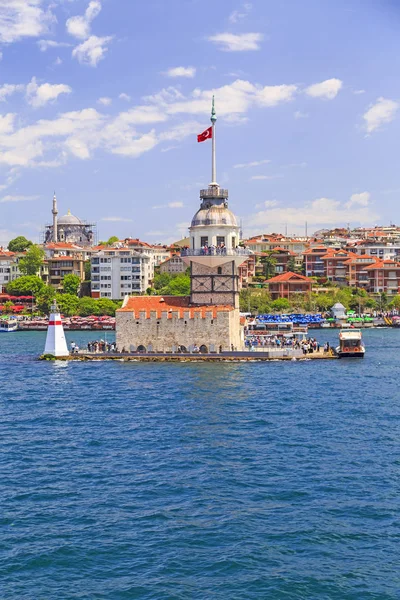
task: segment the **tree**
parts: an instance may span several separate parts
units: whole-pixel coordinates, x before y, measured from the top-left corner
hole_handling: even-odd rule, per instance
[[[79,300],[79,315],[82,316],[99,315],[99,310],[98,303],[95,299],[88,297],[84,297]]]
[[[12,307],[14,306],[13,302],[9,301],[8,301],[4,303],[4,312],[8,314],[12,312]]]
[[[241,312],[249,312],[252,314],[262,314],[269,313],[271,309],[271,299],[269,293],[265,290],[259,288],[255,289],[248,288],[241,290],[239,297],[239,302]]]
[[[36,305],[40,313],[48,315],[50,313],[50,309],[55,297],[56,293],[53,287],[48,285],[44,287],[36,297]]]
[[[91,263],[90,261],[86,261],[84,264],[85,280],[86,281],[91,281]]]
[[[45,288],[45,284],[43,282],[39,277],[27,275],[18,278],[14,280],[7,285],[7,293],[13,295],[31,295],[35,296],[39,295],[41,291]]]
[[[265,256],[261,257],[261,262],[263,265],[264,274],[266,279],[268,279],[272,278],[275,274],[276,266],[277,262],[275,258],[273,257],[271,252],[265,252]]]
[[[9,242],[8,246],[8,250],[12,252],[23,252],[31,246],[32,246],[32,242],[23,236],[19,236]]]
[[[153,285],[154,289],[158,291],[161,290],[169,285],[173,277],[170,274],[166,273],[161,273],[156,275],[155,274],[153,281]]]
[[[172,279],[167,287],[162,292],[167,295],[180,296],[186,296],[190,294],[190,277],[182,274],[177,276]]]
[[[102,315],[115,316],[115,312],[117,308],[117,304],[112,301],[111,299],[106,298],[102,298],[97,300],[97,309],[99,314]]]
[[[74,274],[69,274],[64,277],[63,282],[63,287],[64,293],[77,296],[79,291],[81,282],[79,276]]]
[[[288,259],[287,266],[287,271],[292,272],[297,272],[298,270],[295,257],[293,256],[292,256]]]
[[[286,311],[290,309],[290,303],[288,299],[286,298],[278,298],[271,303],[271,307],[274,311],[279,312]]]
[[[119,238],[116,236],[112,236],[106,241],[99,241],[99,246],[110,246],[115,243],[119,241]]]
[[[67,316],[73,316],[79,314],[80,302],[79,298],[75,295],[67,294],[57,294],[56,299],[59,308],[61,313]]]
[[[36,275],[38,272],[44,260],[45,254],[43,249],[36,245],[31,245],[27,251],[25,257],[21,258],[18,265],[20,272],[24,275]]]

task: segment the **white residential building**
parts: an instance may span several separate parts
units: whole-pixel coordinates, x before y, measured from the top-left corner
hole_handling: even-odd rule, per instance
[[[18,268],[18,263],[19,257],[16,253],[10,252],[1,248],[0,251],[0,293],[4,293],[9,282],[17,278],[21,275]]]
[[[150,257],[145,254],[139,253],[127,247],[121,247],[119,248],[109,247],[92,254],[91,259],[91,295],[95,298],[108,298],[117,300],[123,298],[127,295],[136,294],[144,294],[151,284],[154,273],[154,269],[152,269]]]

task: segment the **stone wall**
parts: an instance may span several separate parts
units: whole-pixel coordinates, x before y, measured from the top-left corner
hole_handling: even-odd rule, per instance
[[[154,311],[148,319],[145,312],[140,313],[139,318],[134,317],[134,312],[116,312],[116,343],[119,351],[136,351],[141,345],[148,351],[175,351],[179,346],[183,346],[190,351],[195,344],[199,347],[204,346],[210,351],[219,351],[220,345],[224,351],[231,350],[232,344],[235,349],[241,350],[244,346],[243,341],[243,329],[240,325],[239,310],[219,312],[214,319],[211,311],[206,313],[206,317],[202,318],[200,314],[195,314],[193,319],[189,317],[189,312],[184,312],[183,318],[179,318],[178,312],[163,312],[160,318]]]

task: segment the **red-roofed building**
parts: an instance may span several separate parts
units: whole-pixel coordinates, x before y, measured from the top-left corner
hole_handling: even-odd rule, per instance
[[[400,263],[392,260],[382,260],[365,267],[365,271],[369,274],[369,291],[376,294],[379,294],[383,292],[389,295],[397,295],[400,291]]]
[[[326,246],[321,245],[317,245],[317,246],[310,248],[303,253],[305,266],[305,275],[308,277],[326,277],[325,264],[321,257],[326,256],[327,250]]]
[[[348,281],[348,271],[347,267],[344,263],[346,260],[355,255],[345,250],[336,250],[332,248],[328,248],[325,255],[320,258],[324,262],[325,277],[330,281],[340,285],[347,285]]]
[[[365,255],[360,256],[351,254],[349,258],[343,261],[343,264],[347,270],[347,277],[348,285],[352,287],[365,288],[363,289],[368,290],[370,286],[370,278],[366,267],[379,261],[376,257]]]
[[[312,280],[305,276],[292,272],[288,272],[276,276],[266,281],[267,286],[272,299],[285,298],[290,299],[293,295],[304,294],[309,294],[312,289]]]

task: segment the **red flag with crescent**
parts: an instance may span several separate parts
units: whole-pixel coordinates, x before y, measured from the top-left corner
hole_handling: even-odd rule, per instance
[[[197,136],[197,140],[198,142],[202,142],[212,138],[212,126],[210,127]]]

